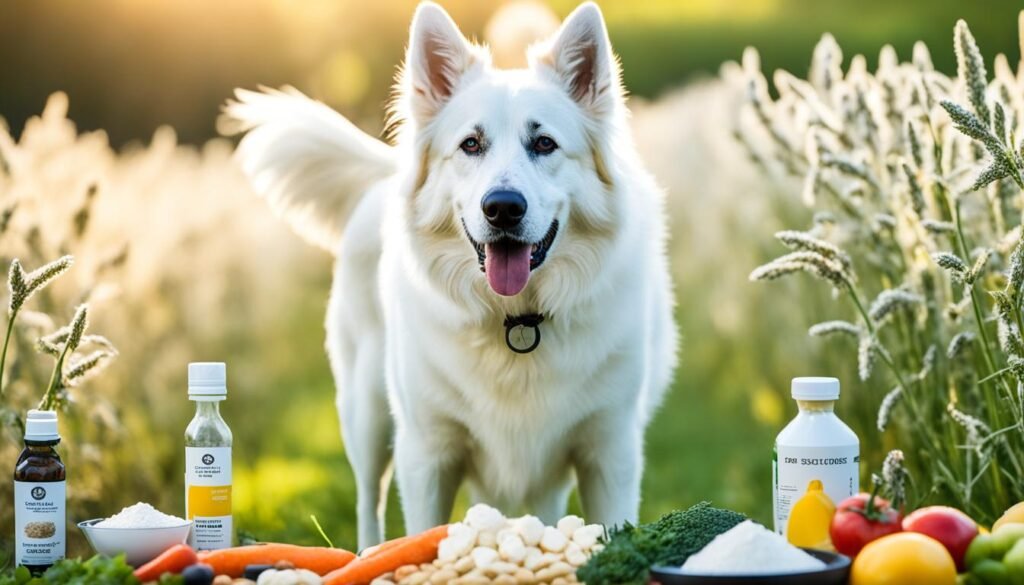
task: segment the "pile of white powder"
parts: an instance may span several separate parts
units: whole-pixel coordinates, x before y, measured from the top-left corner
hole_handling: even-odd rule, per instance
[[[93,525],[99,528],[154,528],[175,527],[185,525],[186,521],[180,518],[163,513],[146,503],[140,502],[123,509],[117,514]]]
[[[754,522],[747,520],[715,538],[705,547],[697,553],[689,557],[682,568],[685,572],[702,575],[745,575],[785,573],[811,571],[824,568],[825,563],[792,545],[783,537]]]

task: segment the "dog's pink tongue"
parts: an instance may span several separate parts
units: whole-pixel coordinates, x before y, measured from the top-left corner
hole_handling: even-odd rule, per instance
[[[531,245],[527,244],[510,244],[506,242],[492,244],[486,244],[485,272],[489,285],[497,294],[505,296],[513,296],[521,292],[526,285],[530,276]]]

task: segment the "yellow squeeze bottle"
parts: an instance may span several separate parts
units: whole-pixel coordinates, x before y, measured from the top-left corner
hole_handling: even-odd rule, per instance
[[[226,399],[226,367],[224,363],[189,363],[189,399],[196,402],[196,414],[186,429],[185,438],[186,463],[185,484],[186,518],[194,521],[188,543],[197,550],[213,550],[231,547],[233,533],[232,510],[232,433],[220,414],[219,403]]]

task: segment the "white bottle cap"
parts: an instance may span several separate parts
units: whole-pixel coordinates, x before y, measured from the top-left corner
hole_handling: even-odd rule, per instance
[[[190,397],[226,397],[227,390],[226,385],[226,365],[222,362],[194,362],[188,364],[188,392]]]
[[[837,400],[840,395],[840,383],[837,378],[825,377],[799,377],[793,379],[791,385],[791,392],[792,398],[796,400],[813,401],[826,401]]]
[[[58,433],[57,422],[57,415],[56,411],[29,410],[27,416],[24,439],[27,441],[59,441],[60,437]]]

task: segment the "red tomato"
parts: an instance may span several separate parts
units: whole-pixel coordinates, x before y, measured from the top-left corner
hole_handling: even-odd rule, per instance
[[[854,558],[866,544],[886,535],[902,531],[901,514],[890,506],[888,500],[875,496],[870,506],[871,494],[861,493],[843,500],[838,506],[830,527],[831,541],[838,552]]]
[[[932,506],[917,510],[906,517],[903,521],[902,526],[905,531],[916,532],[929,536],[940,542],[949,551],[955,562],[959,573],[965,570],[964,558],[967,548],[979,532],[978,525],[968,516],[963,512],[954,508],[943,506]]]

